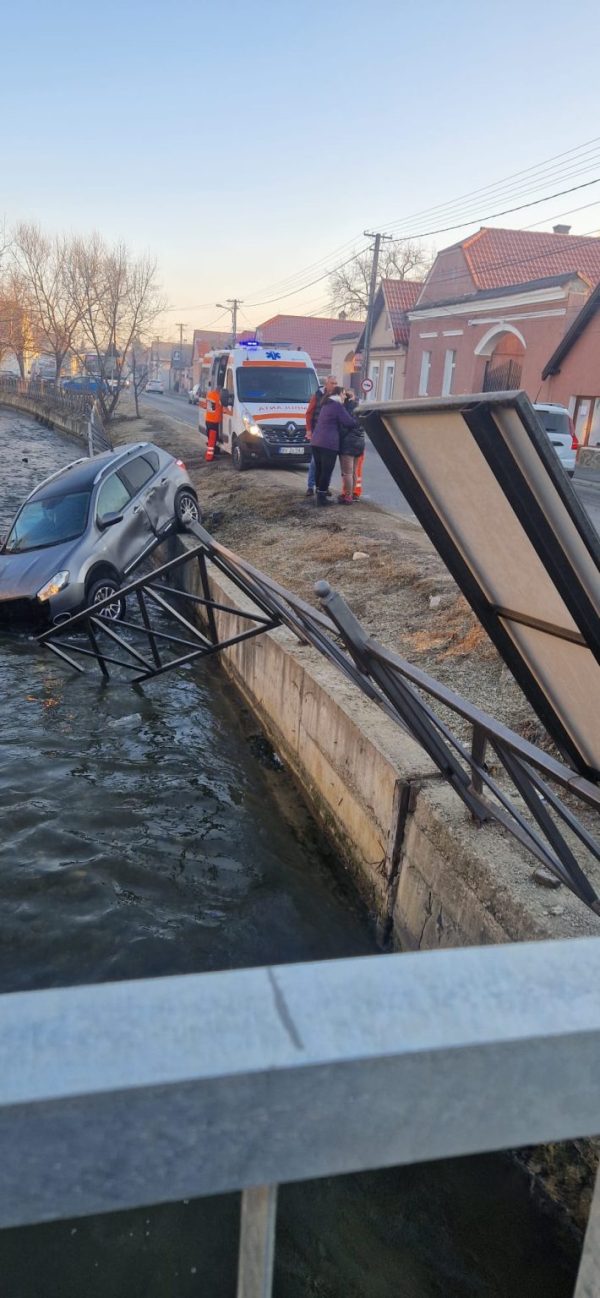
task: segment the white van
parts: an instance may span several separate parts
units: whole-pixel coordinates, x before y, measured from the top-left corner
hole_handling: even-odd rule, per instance
[[[202,364],[199,400],[199,430],[206,435],[209,427],[217,427],[217,446],[222,453],[231,454],[235,467],[239,470],[268,463],[308,464],[311,452],[310,443],[306,438],[306,410],[311,397],[318,387],[318,379],[312,361],[306,352],[251,341],[239,343],[232,348],[208,353]]]

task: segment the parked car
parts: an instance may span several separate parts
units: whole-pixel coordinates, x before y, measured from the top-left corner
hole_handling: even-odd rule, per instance
[[[197,497],[183,463],[152,443],[138,443],[92,458],[80,458],[39,484],[22,505],[0,547],[0,628],[34,625],[38,629],[61,622],[72,613],[114,595],[114,599],[99,614],[112,621],[124,616],[124,601],[116,592],[153,548],[172,531],[200,518]]]
[[[77,393],[97,394],[102,389],[102,380],[99,376],[93,375],[79,375],[70,377],[61,380],[61,386],[62,390]]]
[[[191,388],[188,392],[188,400],[189,404],[195,405],[199,405],[200,395],[200,384],[196,384],[195,386]]]
[[[164,393],[164,389],[162,381],[158,379],[152,379],[147,382],[146,387],[146,392],[152,393],[157,393],[162,395]]]
[[[565,407],[555,404],[543,404],[535,403],[534,408],[538,415],[540,421],[566,472],[572,477],[574,471],[579,443],[575,433],[573,421],[569,412]]]

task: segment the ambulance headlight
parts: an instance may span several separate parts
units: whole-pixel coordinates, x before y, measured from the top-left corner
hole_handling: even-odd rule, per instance
[[[244,417],[244,425],[247,432],[256,437],[263,437],[263,432],[260,426],[246,417]]]

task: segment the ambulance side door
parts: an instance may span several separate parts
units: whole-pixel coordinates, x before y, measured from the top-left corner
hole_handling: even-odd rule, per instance
[[[230,364],[227,369],[223,387],[229,394],[231,399],[229,405],[223,404],[222,435],[222,441],[230,450],[234,431],[234,406],[235,396],[233,368]]]

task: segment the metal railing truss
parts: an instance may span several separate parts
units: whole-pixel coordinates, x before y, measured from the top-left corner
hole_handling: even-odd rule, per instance
[[[197,542],[183,554],[123,587],[119,595],[138,611],[135,621],[129,614],[116,624],[101,615],[114,596],[85,610],[39,636],[42,643],[77,671],[84,671],[77,657],[93,658],[107,680],[114,665],[126,672],[133,682],[140,683],[203,658],[213,656],[279,626],[287,627],[305,644],[312,645],[420,744],[479,825],[492,820],[511,833],[554,879],[565,885],[588,907],[600,916],[600,898],[575,853],[582,849],[591,861],[600,862],[600,846],[581,817],[583,809],[600,812],[600,787],[562,761],[528,741],[438,681],[370,638],[344,601],[326,582],[316,583],[323,610],[312,607],[216,541],[197,523],[187,527]],[[251,603],[251,608],[215,600],[211,594],[210,570],[225,576]],[[198,567],[201,595],[191,593],[180,583],[190,565]],[[459,737],[445,717],[450,712],[470,731],[470,743]],[[223,633],[224,614],[248,626],[231,634]],[[206,625],[201,629],[192,618],[202,610]]]

